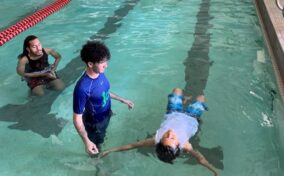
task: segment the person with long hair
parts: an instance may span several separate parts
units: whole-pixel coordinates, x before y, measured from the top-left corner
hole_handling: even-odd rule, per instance
[[[23,51],[18,57],[17,73],[26,81],[33,94],[40,96],[44,95],[44,87],[46,86],[55,90],[64,90],[64,83],[61,81],[56,73],[57,66],[61,58],[60,54],[51,48],[43,48],[40,41],[38,37],[33,35],[30,35],[25,38],[23,46]],[[49,64],[48,55],[51,55],[55,60],[53,64]]]

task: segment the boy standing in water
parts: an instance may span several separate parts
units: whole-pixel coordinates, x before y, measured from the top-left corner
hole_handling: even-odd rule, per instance
[[[127,105],[130,110],[134,107],[134,103],[119,96],[109,91],[110,85],[108,80],[104,73],[105,69],[107,68],[110,57],[110,53],[108,48],[102,43],[97,41],[91,41],[84,45],[81,51],[81,57],[83,61],[86,65],[86,70],[85,72],[78,81],[75,87],[73,95],[73,122],[76,129],[78,133],[82,139],[85,145],[85,150],[89,155],[93,155],[98,153],[100,149],[100,145],[104,142],[104,139],[109,122],[112,114],[111,107],[111,98],[119,101]]]

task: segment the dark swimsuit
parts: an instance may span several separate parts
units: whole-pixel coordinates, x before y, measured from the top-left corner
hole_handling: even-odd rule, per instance
[[[27,57],[29,62],[26,66],[26,72],[30,73],[35,72],[39,72],[44,70],[50,66],[50,65],[48,62],[48,56],[44,49],[42,50],[43,54],[40,58],[36,60],[32,60],[27,54]],[[51,79],[53,78],[41,77],[26,77],[27,85],[32,89],[40,85],[45,85],[52,81],[59,78],[58,77],[56,74],[56,78]]]

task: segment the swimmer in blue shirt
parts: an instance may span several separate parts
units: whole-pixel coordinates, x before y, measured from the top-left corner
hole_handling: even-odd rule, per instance
[[[82,47],[81,54],[82,61],[86,63],[86,70],[81,77],[77,82],[73,94],[73,122],[76,129],[83,142],[85,145],[85,149],[88,154],[92,156],[99,153],[100,147],[104,140],[106,133],[107,128],[112,115],[111,102],[111,98],[127,105],[130,110],[134,107],[134,103],[131,101],[123,98],[110,91],[110,84],[104,72],[108,65],[108,62],[110,58],[110,52],[108,48],[104,43],[97,41],[89,41]]]

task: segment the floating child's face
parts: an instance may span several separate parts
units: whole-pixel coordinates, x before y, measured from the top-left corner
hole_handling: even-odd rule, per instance
[[[180,95],[178,96],[183,95],[183,90],[179,88],[175,88],[173,91],[173,93],[176,95]]]
[[[178,141],[177,134],[171,129],[170,129],[164,133],[162,137],[160,142],[164,145],[167,146],[169,146],[175,149],[175,147],[176,149],[179,143],[179,139]]]

